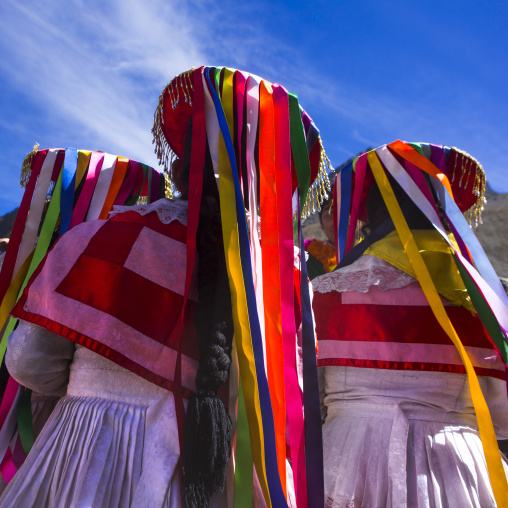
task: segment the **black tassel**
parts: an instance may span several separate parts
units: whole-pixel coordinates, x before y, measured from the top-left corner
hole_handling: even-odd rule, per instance
[[[203,193],[201,202],[199,224],[196,239],[196,245],[199,256],[198,275],[198,289],[199,295],[194,320],[198,337],[199,363],[196,375],[196,384],[197,394],[191,397],[187,408],[184,449],[182,455],[184,502],[187,508],[205,508],[209,506],[209,499],[216,493],[224,490],[227,469],[231,451],[231,441],[232,425],[229,415],[223,403],[216,395],[217,389],[227,381],[231,362],[231,353],[234,328],[228,277],[222,242],[221,224],[219,198],[211,158],[207,151],[203,176]],[[184,157],[182,173],[184,182],[190,166],[190,136],[187,135],[184,151]]]
[[[216,493],[224,490],[226,475],[231,449],[231,438],[232,426],[230,417],[223,403],[213,392],[194,395],[190,398],[187,409],[187,418],[184,451],[182,459],[184,483],[185,507],[190,508],[204,508],[208,507],[210,497]]]

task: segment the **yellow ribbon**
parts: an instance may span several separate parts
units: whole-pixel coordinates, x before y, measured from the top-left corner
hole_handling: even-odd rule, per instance
[[[86,173],[91,155],[91,151],[82,150],[78,150],[78,156],[76,173],[75,184],[75,189],[77,189]]]
[[[437,320],[457,348],[465,367],[477,420],[480,435],[495,499],[498,507],[508,507],[508,485],[504,471],[489,410],[482,392],[471,362],[447,314],[414,238],[395,197],[392,188],[375,152],[371,150],[368,154],[368,161],[405,251],[406,251],[430,306]]]
[[[34,253],[34,251],[31,252],[17,273],[8,289],[0,306],[0,331],[2,329],[3,337],[0,343],[0,362],[5,353],[7,345],[7,337],[9,333],[4,328],[10,313],[16,303],[19,291],[26,278]]]
[[[271,506],[265,467],[263,430],[253,348],[251,338],[243,273],[241,264],[237,217],[235,205],[235,186],[227,151],[222,134],[219,136],[219,189],[221,210],[223,239],[231,293],[235,336],[240,372],[249,424],[253,457],[261,487],[269,507]],[[222,94],[222,102],[225,114],[230,130],[233,123],[233,71],[225,67]]]
[[[412,233],[438,292],[456,306],[463,306],[475,315],[475,311],[456,265],[450,248],[441,235],[435,230],[414,230]],[[384,260],[408,274],[416,278],[416,273],[406,253],[403,248],[399,236],[395,230],[382,239],[374,243],[366,250],[365,254],[373,255]],[[454,237],[450,234],[449,239],[458,251],[459,248]]]

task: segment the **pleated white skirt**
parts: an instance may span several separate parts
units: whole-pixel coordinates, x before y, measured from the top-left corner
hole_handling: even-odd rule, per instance
[[[72,368],[67,396],[60,400],[34,445],[26,461],[7,487],[0,501],[1,507],[129,507],[133,506],[154,507],[182,507],[179,471],[178,466],[179,446],[173,395],[81,347],[76,353]]]
[[[327,369],[328,413],[323,429],[326,508],[456,508],[484,508],[496,506],[489,478],[481,442],[473,414],[461,411],[464,407],[464,376],[444,374],[433,377],[437,373],[421,373],[417,375],[367,369],[333,367]],[[391,383],[396,383],[413,396],[411,400],[400,398],[402,390],[397,391]],[[506,474],[508,468],[504,462]]]

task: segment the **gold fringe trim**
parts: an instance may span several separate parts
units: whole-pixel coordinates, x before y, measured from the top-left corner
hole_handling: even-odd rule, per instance
[[[172,109],[177,109],[182,93],[186,103],[192,105],[193,86],[192,77],[194,68],[173,78],[166,86],[160,95],[154,115],[154,123],[151,131],[153,136],[152,142],[155,146],[154,150],[160,164],[164,169],[166,196],[172,200],[174,187],[171,177],[171,165],[176,156],[165,138],[162,127],[164,122],[164,96],[168,96]],[[319,211],[322,203],[326,200],[331,189],[327,173],[334,170],[324,150],[321,138],[318,137],[321,154],[317,178],[309,190],[306,202],[301,213],[302,221],[311,214]]]
[[[27,154],[23,161],[22,167],[21,169],[20,184],[22,188],[26,188],[31,174],[31,165],[34,158],[38,150],[40,145],[36,142],[31,152]]]
[[[154,123],[151,131],[153,136],[152,144],[156,145],[154,151],[155,151],[159,164],[163,166],[166,185],[166,197],[173,200],[173,184],[171,180],[171,165],[176,156],[165,138],[162,127],[164,122],[163,110],[164,104],[164,94],[168,95],[171,106],[173,110],[177,108],[180,100],[180,92],[182,92],[184,97],[185,102],[192,106],[193,85],[192,78],[195,67],[172,79],[166,86],[160,95],[157,107],[154,114]]]
[[[171,200],[175,199],[174,198],[173,188],[173,184],[169,175],[166,171],[163,174],[165,181],[165,197]]]
[[[302,210],[301,215],[302,222],[312,214],[319,212],[320,209],[323,202],[327,200],[331,191],[330,182],[328,177],[328,173],[335,170],[334,169],[323,147],[321,138],[319,135],[318,139],[321,154],[319,166],[318,174],[314,182],[310,187],[308,193],[307,198]]]
[[[482,214],[486,201],[486,177],[485,172],[481,164],[472,156],[468,153],[455,147],[450,148],[456,152],[452,178],[454,182],[456,174],[458,155],[462,155],[461,167],[460,168],[461,174],[458,187],[466,189],[471,185],[471,180],[473,186],[472,193],[477,197],[476,201],[468,210],[464,211],[464,215],[468,221],[471,227],[476,227],[483,223],[482,218]],[[472,170],[475,178],[470,179]]]

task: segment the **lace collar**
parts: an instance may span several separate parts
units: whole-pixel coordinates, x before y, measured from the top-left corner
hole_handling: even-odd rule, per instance
[[[313,292],[328,293],[332,291],[344,292],[349,291],[356,291],[364,293],[368,292],[371,286],[377,286],[382,291],[404,287],[412,283],[416,282],[416,279],[381,259],[375,256],[367,255],[363,255],[357,261],[350,265],[330,273],[325,274],[315,278],[312,282]]]
[[[108,217],[111,217],[123,213],[133,211],[142,215],[146,215],[154,211],[156,212],[161,222],[165,224],[168,224],[177,219],[182,225],[187,226],[187,216],[188,202],[185,200],[170,201],[169,199],[163,198],[153,203],[144,205],[124,206],[114,206]]]

